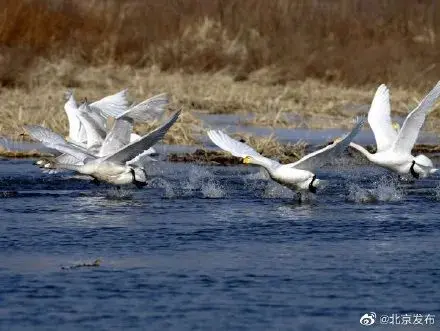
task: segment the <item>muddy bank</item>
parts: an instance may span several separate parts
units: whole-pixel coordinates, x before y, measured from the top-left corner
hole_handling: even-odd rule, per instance
[[[237,165],[242,163],[242,159],[231,155],[225,152],[200,148],[195,150],[194,152],[177,152],[169,153],[162,159],[171,162],[193,163],[209,165],[220,165],[224,166]],[[303,153],[299,152],[295,146],[284,146],[283,150],[278,153],[272,153],[276,155],[271,157],[277,159],[282,163],[291,163],[296,161],[305,154],[312,152],[332,143],[331,141],[327,144],[318,146],[310,145],[306,146]],[[54,156],[45,152],[44,153],[34,150],[30,151],[21,151],[17,152],[11,151],[0,151],[0,158],[38,158],[43,157],[50,158]],[[430,155],[440,153],[440,145],[418,144],[413,150],[413,154],[425,154]],[[375,146],[371,145],[367,145],[366,148],[369,152],[373,153],[376,151]],[[351,153],[357,153],[350,148],[349,149]]]
[[[212,165],[218,165],[227,166],[241,164],[243,159],[221,152],[201,149],[197,149],[194,153],[172,153],[168,155],[167,160],[171,162],[182,162]],[[416,145],[413,150],[413,154],[427,154],[427,155],[440,153],[440,145],[432,145],[422,144],[420,145]],[[298,154],[294,152],[286,151],[276,158],[282,163],[293,163],[299,159]],[[325,145],[318,146],[307,146],[305,150],[306,154],[327,146]],[[375,146],[367,145],[365,149],[374,154],[376,150]],[[357,153],[354,149],[349,148],[350,153]]]

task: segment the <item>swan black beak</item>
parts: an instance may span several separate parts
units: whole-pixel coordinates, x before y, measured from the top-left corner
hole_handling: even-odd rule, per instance
[[[410,168],[410,172],[412,176],[416,179],[419,179],[420,175],[420,174],[417,173],[414,169],[414,167],[416,163],[417,162],[413,161],[411,166]]]
[[[317,190],[317,188],[313,186],[313,184],[316,179],[316,175],[314,175],[311,182],[309,184],[308,188],[310,192],[316,194]]]
[[[132,175],[133,179],[133,184],[139,189],[145,187],[147,183],[145,182],[137,181],[135,176],[135,172],[133,168],[131,168],[130,171]]]

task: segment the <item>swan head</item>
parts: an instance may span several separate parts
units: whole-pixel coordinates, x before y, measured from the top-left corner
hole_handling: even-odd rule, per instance
[[[41,168],[46,169],[56,169],[56,166],[55,162],[47,160],[47,161],[44,165],[40,166]]]
[[[147,181],[146,174],[144,170],[145,169],[139,168],[134,168],[134,176],[135,180],[141,182],[146,183]]]
[[[317,193],[317,190],[321,183],[321,180],[317,179],[315,174],[306,182],[308,190],[312,193]]]
[[[415,156],[414,160],[416,163],[416,165],[419,165],[423,167],[428,167],[433,168],[433,162],[426,156],[422,154]]]
[[[252,156],[245,156],[243,159],[243,163],[246,164],[251,164],[253,163],[253,159]]]
[[[147,180],[145,170],[142,168],[134,167],[130,167],[130,170],[129,170],[132,176],[132,183],[136,185],[136,187],[141,188],[147,184]]]
[[[326,180],[319,179],[315,176],[317,175],[314,175],[308,179],[305,183],[305,186],[303,183],[300,187],[300,189],[309,191],[312,193],[317,193],[318,189],[321,190],[325,188],[328,184],[328,181]]]
[[[45,158],[42,158],[40,159],[35,162],[34,161],[34,165],[36,165],[41,168],[43,168],[47,163],[51,163],[50,162],[49,160]]]
[[[336,144],[340,142],[341,140],[342,142],[342,137],[338,137],[334,139],[332,144]]]
[[[422,177],[423,178],[436,171],[438,169],[434,169],[434,166],[432,161],[426,156],[422,154],[421,154],[414,157],[413,162],[410,169],[411,174],[416,178]]]

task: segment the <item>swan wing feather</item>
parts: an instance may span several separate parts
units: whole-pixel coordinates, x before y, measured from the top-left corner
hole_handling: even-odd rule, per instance
[[[117,117],[118,116],[125,111],[126,111],[129,105],[128,96],[128,91],[129,90],[125,89],[112,95],[107,96],[101,99],[90,104],[91,108],[98,108],[101,112],[107,116]]]
[[[335,158],[346,149],[357,134],[358,134],[365,122],[365,117],[361,116],[356,119],[356,124],[350,133],[346,134],[344,138],[334,142],[334,143],[309,154],[305,156],[299,160],[293,163],[284,166],[309,171],[313,171],[316,169],[332,162],[333,159]]]
[[[164,123],[159,127],[137,140],[129,144],[112,154],[102,158],[103,161],[116,162],[124,163],[131,160],[151,147],[164,137],[167,132],[177,120],[181,114],[181,110],[178,110]]]
[[[78,147],[68,143],[64,138],[51,130],[37,125],[29,125],[24,127],[31,137],[36,140],[41,142],[47,147],[58,150],[62,153],[66,153],[73,156],[77,159],[82,162],[88,158],[95,158],[94,156],[82,150]]]
[[[418,105],[406,118],[403,124],[401,129],[393,146],[393,150],[398,153],[410,153],[417,139],[420,130],[424,123],[426,116],[430,111],[436,102],[440,95],[440,80],[435,86],[423,99]]]
[[[243,158],[247,156],[262,156],[252,148],[246,144],[238,141],[230,137],[221,130],[209,130],[207,133],[212,142],[219,147],[224,150],[230,153],[234,156]]]
[[[397,133],[392,126],[390,111],[391,111],[389,91],[386,85],[382,84],[376,90],[368,115],[368,122],[374,134],[378,152],[386,150],[390,148],[397,137]]]
[[[135,121],[142,122],[152,121],[157,119],[161,117],[165,111],[165,107],[169,104],[169,99],[167,93],[163,93],[152,97],[138,104],[134,105],[127,110],[115,118],[128,117]]]

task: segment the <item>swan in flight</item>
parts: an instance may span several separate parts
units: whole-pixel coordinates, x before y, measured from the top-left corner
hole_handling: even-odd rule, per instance
[[[268,171],[269,175],[273,180],[290,189],[297,191],[299,202],[301,202],[301,191],[309,191],[315,194],[320,184],[320,180],[316,178],[314,171],[318,168],[323,166],[331,161],[347,148],[349,144],[359,131],[364,123],[365,118],[359,117],[355,126],[350,133],[341,139],[335,140],[332,144],[307,155],[294,163],[287,164],[283,164],[265,157],[246,144],[233,139],[223,132],[219,130],[209,130],[207,133],[212,142],[222,149],[230,153],[234,156],[243,158],[243,163],[248,164],[255,164],[263,167]]]
[[[143,167],[142,158],[135,161],[134,160],[146,150],[163,138],[166,133],[177,120],[180,117],[181,109],[172,115],[168,120],[159,127],[137,140],[115,150],[111,154],[101,157],[91,154],[85,149],[68,142],[61,136],[46,128],[39,126],[26,126],[25,128],[32,138],[41,142],[47,147],[58,150],[64,155],[60,161],[47,163],[43,166],[48,169],[63,169],[72,170],[82,174],[92,176],[97,182],[102,181],[117,185],[134,184],[138,187],[143,187],[146,183],[146,175]]]
[[[377,148],[377,152],[373,154],[369,153],[366,149],[355,143],[350,143],[350,146],[356,149],[368,158],[373,163],[393,171],[401,175],[411,174],[416,179],[425,177],[437,171],[432,162],[427,156],[421,154],[414,157],[411,153],[413,147],[417,139],[420,130],[424,123],[426,116],[430,111],[440,95],[440,80],[435,86],[406,118],[400,130],[396,130],[391,124],[389,91],[387,87],[383,84],[379,86],[374,96],[368,115],[368,121],[375,137]]]

